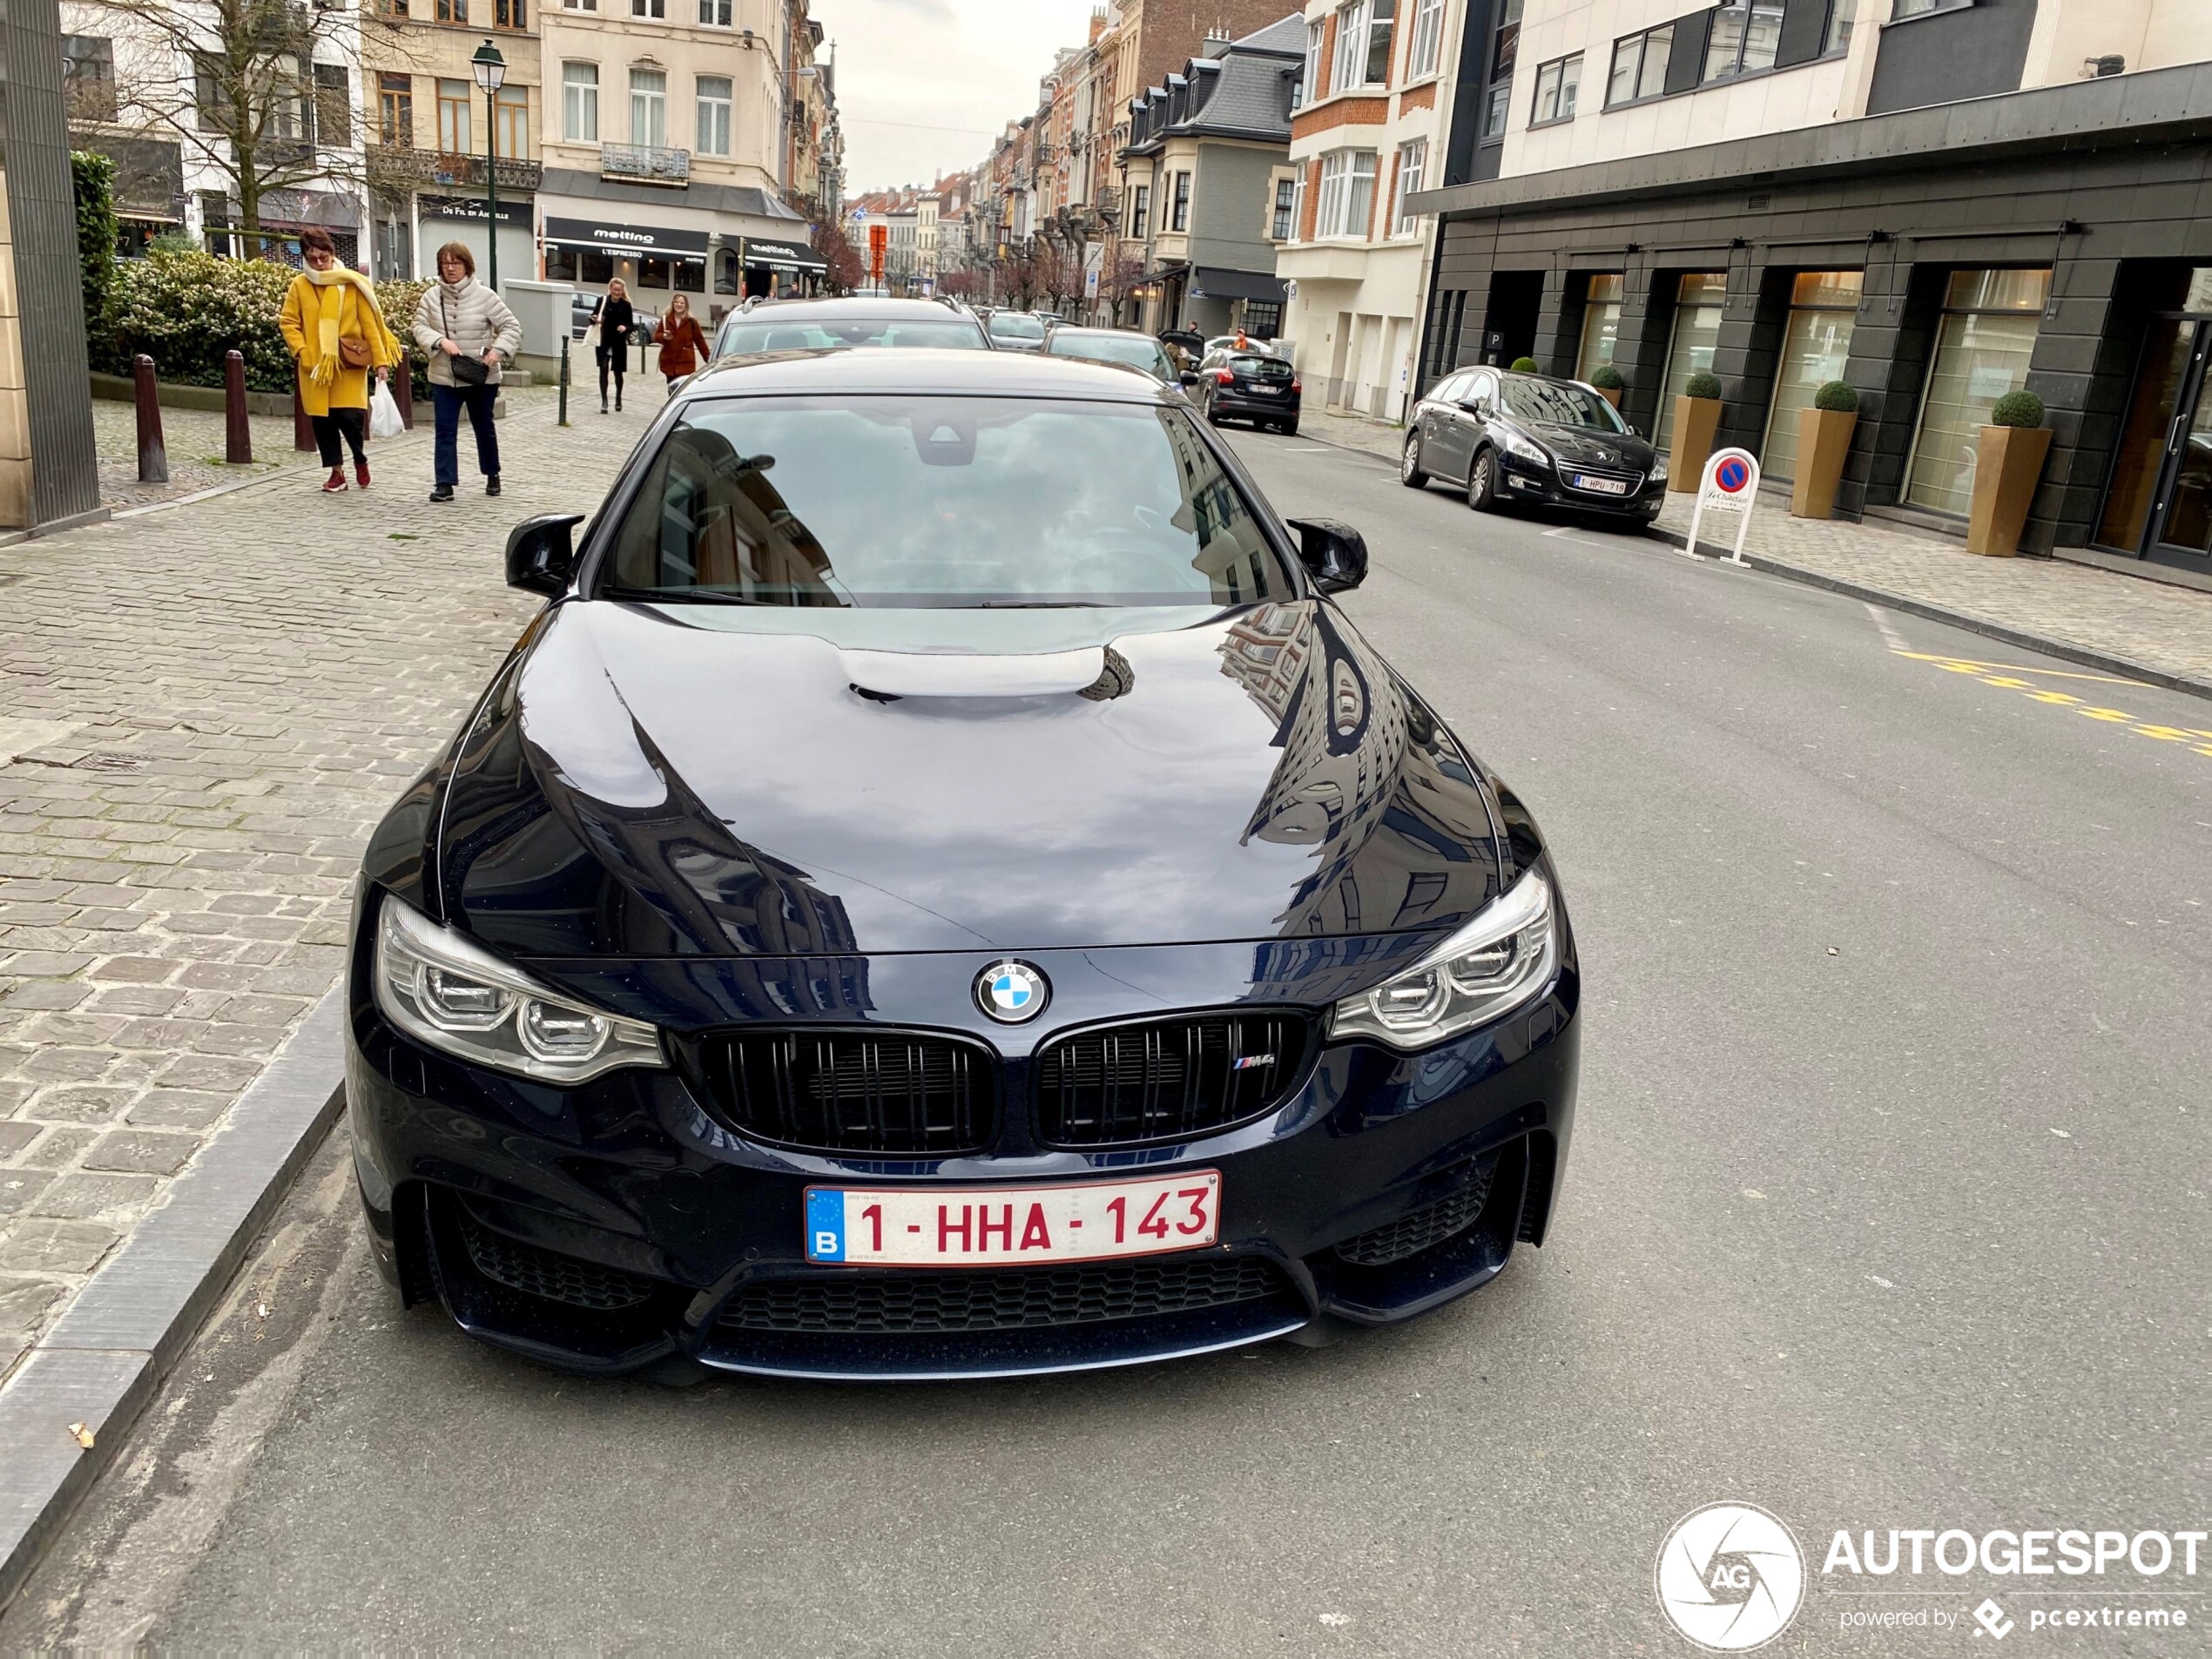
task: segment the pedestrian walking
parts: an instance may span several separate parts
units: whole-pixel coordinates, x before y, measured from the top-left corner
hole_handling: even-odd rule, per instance
[[[489,496],[501,495],[501,468],[494,413],[503,362],[510,361],[523,334],[518,320],[497,294],[475,280],[475,256],[466,245],[455,240],[437,250],[439,280],[424,289],[413,325],[414,338],[430,356],[428,374],[435,404],[435,486],[428,499],[435,502],[453,500],[458,478],[457,437],[461,413],[467,412],[475,439],[478,462]]]
[[[591,325],[598,333],[596,352],[603,414],[609,413],[608,395],[610,370],[613,380],[614,410],[622,409],[623,386],[628,365],[631,335],[635,325],[635,311],[623,279],[614,278],[592,314]]]
[[[343,462],[350,448],[356,482],[365,490],[372,482],[365,452],[371,372],[381,381],[405,359],[403,345],[386,323],[371,282],[339,261],[334,239],[323,230],[309,227],[300,237],[306,268],[287,290],[279,317],[281,334],[295,358],[301,404],[310,417],[321,461],[331,470],[321,488],[327,494],[348,489]]]
[[[711,347],[696,319],[692,318],[687,295],[675,294],[654,335],[660,347],[659,366],[667,381],[668,395],[672,397],[677,382],[692,374],[711,355]]]

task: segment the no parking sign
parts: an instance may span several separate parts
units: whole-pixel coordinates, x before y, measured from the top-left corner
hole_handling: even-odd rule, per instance
[[[1705,466],[1689,534],[1689,550],[1696,552],[1702,515],[1709,504],[1733,508],[1739,513],[1739,527],[1732,557],[1734,563],[1741,563],[1760,475],[1756,457],[1742,448],[1724,448],[1711,455]]]

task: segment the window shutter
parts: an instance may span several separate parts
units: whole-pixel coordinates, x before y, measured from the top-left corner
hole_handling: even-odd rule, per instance
[[[1784,10],[1778,38],[1776,67],[1782,68],[1811,61],[1820,55],[1831,0],[1784,0]]]
[[[1676,19],[1664,90],[1669,93],[1686,91],[1698,86],[1710,38],[1714,10],[1710,9]]]

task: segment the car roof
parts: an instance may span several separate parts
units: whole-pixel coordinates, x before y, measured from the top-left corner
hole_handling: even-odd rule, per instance
[[[1151,336],[1136,331],[1097,327],[1081,327],[1063,324],[1051,330],[1051,337],[1055,340],[1070,337],[1078,338],[1100,338],[1127,341],[1139,341],[1157,346],[1159,342]]]
[[[1136,403],[1168,403],[1164,388],[1122,368],[1047,355],[936,348],[870,349],[866,347],[779,352],[720,358],[685,383],[678,395],[680,400],[721,395],[996,395],[1019,397],[1062,397]]]
[[[808,300],[762,300],[725,314],[724,324],[743,320],[806,320],[813,318],[864,317],[873,319],[920,318],[973,318],[966,309],[928,300],[853,296]]]

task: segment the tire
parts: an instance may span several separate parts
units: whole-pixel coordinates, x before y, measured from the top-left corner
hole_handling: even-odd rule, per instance
[[[1424,489],[1429,482],[1429,475],[1420,466],[1420,442],[1419,433],[1409,435],[1401,455],[1400,482],[1407,488],[1417,489]]]
[[[1298,431],[1298,421],[1295,419],[1279,423],[1278,428],[1284,436],[1295,437]]]
[[[1204,417],[1209,425],[1217,428],[1221,425],[1222,418],[1214,404],[1210,400],[1204,413]]]
[[[1487,448],[1478,453],[1470,469],[1467,488],[1467,499],[1471,509],[1484,512],[1497,511],[1495,487],[1496,463],[1493,453]]]

